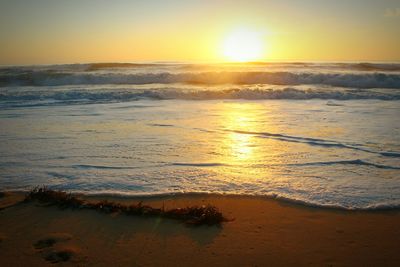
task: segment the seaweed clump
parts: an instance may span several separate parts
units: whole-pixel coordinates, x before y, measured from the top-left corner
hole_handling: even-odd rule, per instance
[[[209,205],[205,205],[201,206],[195,206],[183,208],[178,208],[169,210],[164,212],[165,217],[171,218],[173,219],[177,219],[181,218],[185,220],[187,224],[198,225],[212,225],[219,224],[224,221],[227,221],[215,206]]]
[[[61,208],[79,208],[83,205],[84,201],[76,197],[72,196],[72,194],[64,192],[65,191],[52,190],[44,186],[42,187],[36,187],[27,194],[25,198],[25,202],[33,200],[37,200],[41,202],[57,206]]]
[[[25,197],[25,202],[37,200],[37,201],[62,208],[70,208],[89,209],[104,213],[118,213],[130,216],[142,216],[153,217],[157,216],[181,221],[189,225],[219,225],[223,222],[229,221],[223,215],[216,207],[211,205],[195,206],[191,206],[183,208],[177,208],[166,210],[163,208],[154,208],[145,204],[144,206],[142,202],[135,204],[126,205],[105,200],[97,202],[87,202],[66,192],[57,190],[53,190],[44,186],[32,189]]]

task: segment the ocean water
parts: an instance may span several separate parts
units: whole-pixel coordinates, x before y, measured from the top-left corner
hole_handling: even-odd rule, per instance
[[[188,193],[204,193],[258,195],[295,201],[310,205],[363,209],[400,207],[400,63],[282,63],[212,64],[159,63],[139,64],[99,63],[43,66],[13,66],[0,68],[0,188],[6,190],[27,190],[37,185],[47,185],[53,188],[90,194],[145,195]]]

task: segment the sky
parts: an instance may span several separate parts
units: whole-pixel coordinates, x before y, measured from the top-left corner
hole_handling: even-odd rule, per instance
[[[246,29],[258,33],[261,37],[262,53],[257,60],[262,61],[400,61],[400,0],[314,0],[266,0],[262,1],[188,0],[175,1],[169,0],[147,0],[141,1],[129,0],[0,0],[0,64],[5,65],[104,62],[170,61],[215,62],[226,61],[222,45],[236,29]]]

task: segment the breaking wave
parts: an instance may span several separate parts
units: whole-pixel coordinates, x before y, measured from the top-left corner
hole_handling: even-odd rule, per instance
[[[386,100],[400,100],[400,90],[386,89],[382,90],[364,89],[345,89],[341,88],[323,89],[306,89],[292,88],[270,89],[246,88],[224,89],[220,90],[212,89],[188,89],[174,88],[152,89],[123,89],[119,88],[109,89],[78,89],[56,90],[52,87],[41,90],[20,90],[16,88],[13,90],[0,90],[0,102],[4,105],[8,106],[35,105],[49,105],[80,104],[103,103],[133,101],[143,99],[166,100],[171,99],[194,100],[211,100],[234,99],[256,100],[269,99],[282,99],[305,100],[309,99],[344,100],[373,99]]]
[[[125,84],[132,84],[136,85],[145,84],[172,84],[176,83],[205,85],[224,84],[236,84],[240,85],[247,84],[293,85],[320,85],[350,88],[400,88],[400,74],[394,73],[380,73],[376,72],[358,73],[352,73],[290,72],[284,71],[274,72],[252,71],[217,71],[195,72],[145,72],[141,73],[121,72],[70,72],[51,70],[37,70],[13,71],[8,69],[0,71],[0,87],[13,86],[51,86],[74,85]]]

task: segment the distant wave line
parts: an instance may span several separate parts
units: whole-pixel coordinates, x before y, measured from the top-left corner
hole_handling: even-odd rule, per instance
[[[17,107],[65,105],[102,103],[134,101],[142,99],[161,100],[175,99],[190,100],[213,100],[234,99],[257,100],[277,99],[300,100],[316,99],[335,100],[355,100],[368,99],[387,100],[391,101],[396,100],[400,100],[400,90],[395,90],[385,89],[389,92],[383,92],[382,90],[333,88],[331,89],[300,89],[288,87],[281,89],[276,89],[238,88],[218,90],[204,89],[206,90],[170,88],[160,89],[122,89],[118,88],[112,89],[87,89],[52,90],[52,88],[44,88],[41,90],[24,90],[17,88],[14,90],[0,90],[0,106],[9,107]],[[330,101],[327,105],[334,106],[339,104],[337,103],[333,105]],[[131,108],[142,107],[133,105]]]
[[[332,73],[310,72],[288,72],[284,71],[278,72],[245,71],[221,71],[187,72],[173,73],[169,72],[155,73],[135,73],[111,72],[107,73],[87,72],[66,72],[43,70],[11,71],[5,71],[0,69],[0,87],[13,86],[52,86],[94,84],[170,84],[175,83],[204,85],[223,84],[260,84],[283,85],[313,85],[311,84],[353,88],[400,88],[400,74],[388,73]]]

